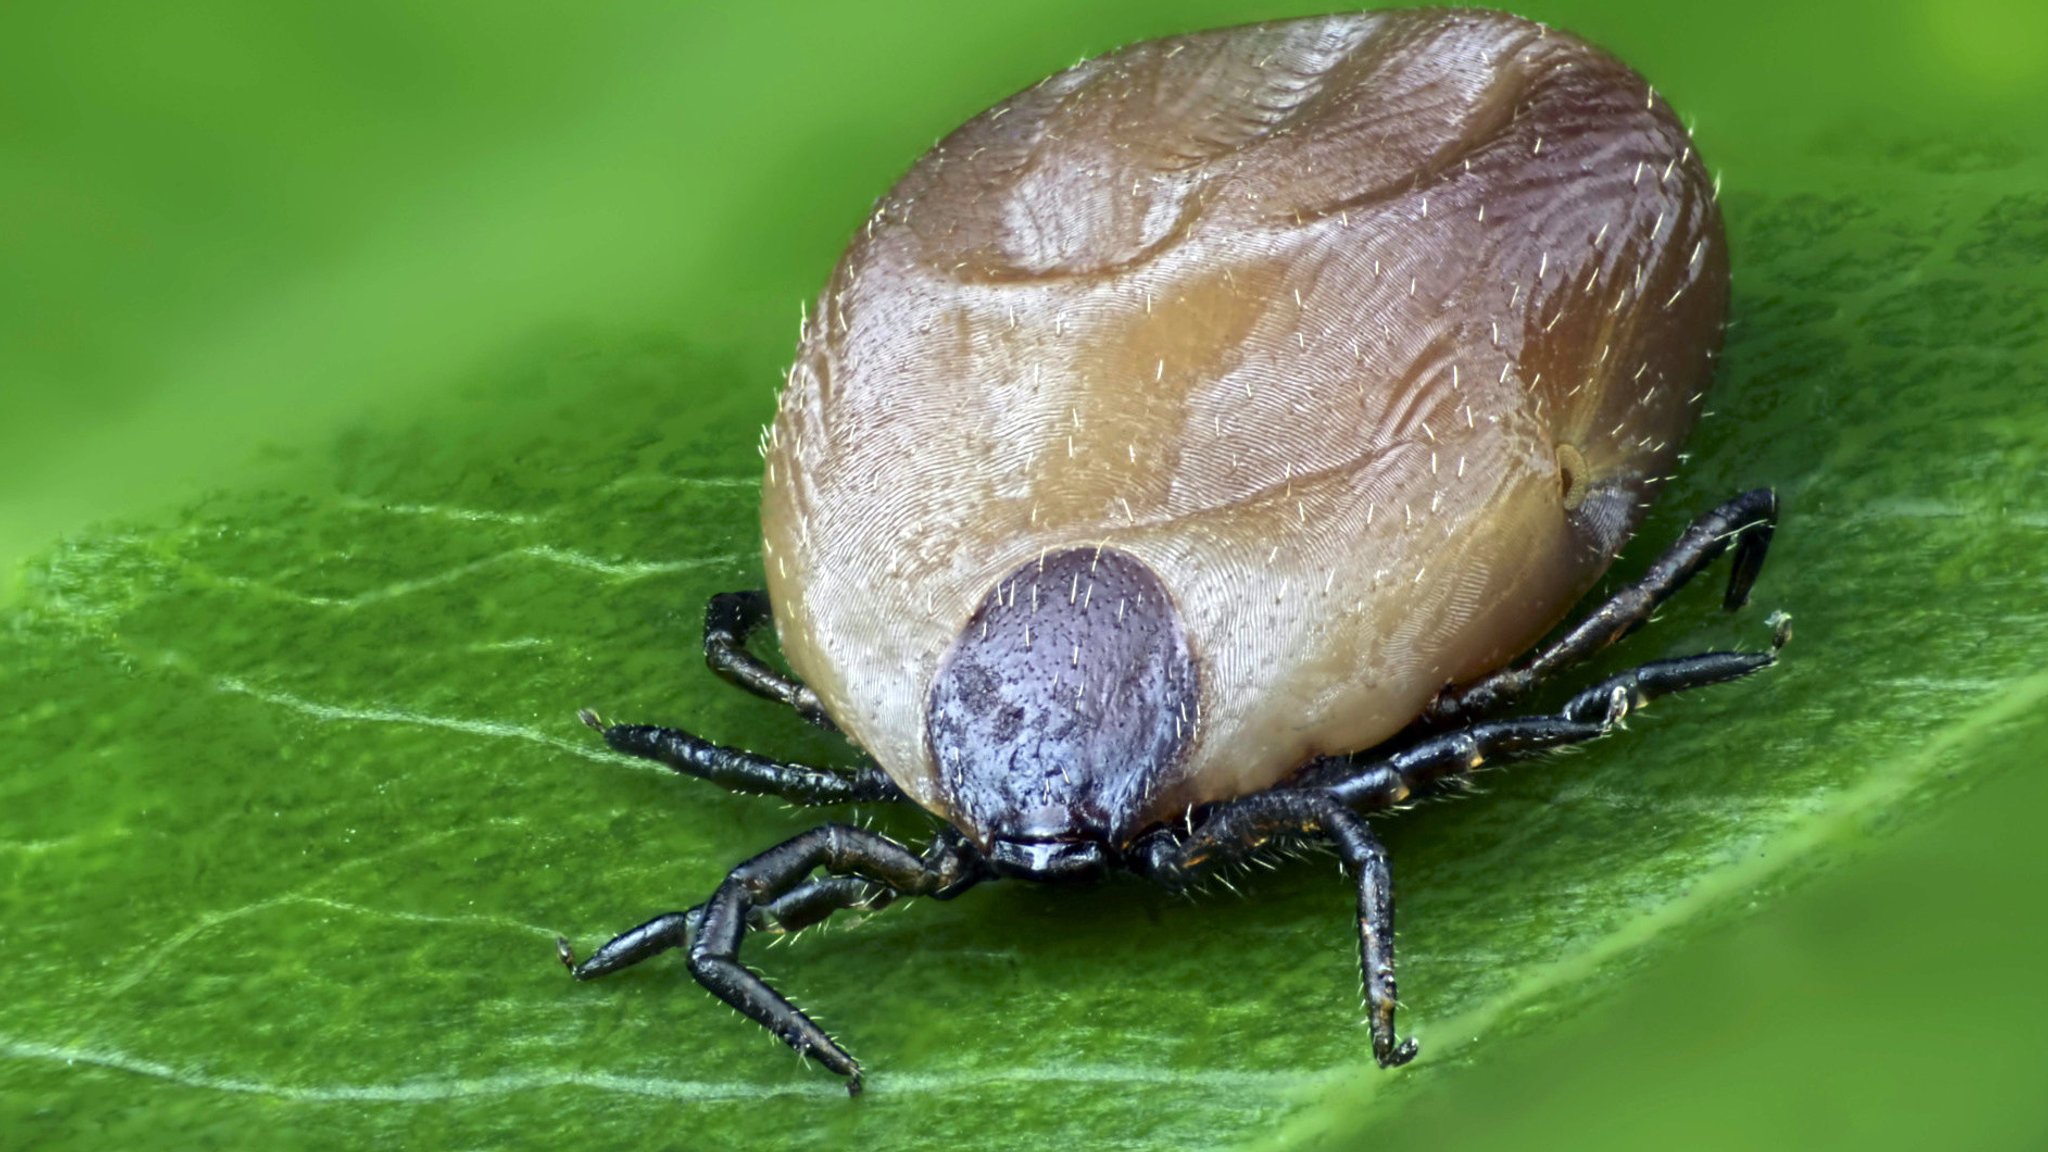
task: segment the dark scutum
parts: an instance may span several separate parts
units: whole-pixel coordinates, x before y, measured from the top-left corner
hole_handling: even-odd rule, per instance
[[[1018,568],[991,590],[942,661],[931,691],[926,733],[954,821],[974,840],[1015,846],[1021,866],[1027,845],[1043,860],[1049,843],[1118,845],[1136,832],[1156,789],[1181,761],[1195,734],[1198,674],[1179,615],[1157,576],[1136,558],[1107,547],[1056,552]],[[997,845],[990,854],[1000,869],[1009,853]]]

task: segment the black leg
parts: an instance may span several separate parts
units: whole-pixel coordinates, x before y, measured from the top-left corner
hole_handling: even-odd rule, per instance
[[[703,909],[701,905],[684,912],[665,913],[615,936],[580,964],[567,937],[556,938],[557,957],[578,981],[590,980],[630,967],[670,949],[687,947],[702,921]]]
[[[1390,871],[1385,851],[1362,818],[1326,792],[1310,789],[1285,789],[1256,794],[1205,809],[1191,830],[1160,829],[1135,844],[1130,862],[1136,871],[1174,887],[1183,887],[1207,868],[1247,859],[1274,842],[1317,835],[1332,844],[1357,883],[1360,954],[1372,1046],[1376,1061],[1384,1068],[1406,1064],[1418,1051],[1415,1040],[1398,1041],[1395,1029],[1396,996],[1393,925],[1394,905]]]
[[[1734,543],[1736,549],[1723,606],[1730,611],[1743,605],[1763,563],[1774,531],[1777,508],[1775,492],[1767,488],[1745,492],[1697,518],[1673,545],[1638,581],[1616,593],[1601,607],[1535,656],[1469,685],[1445,690],[1431,705],[1425,719],[1435,728],[1493,713],[1559,671],[1585,659],[1642,625],[1666,599]]]
[[[1773,616],[1773,641],[1770,651],[1757,653],[1716,652],[1652,662],[1608,678],[1577,694],[1555,715],[1481,721],[1466,728],[1425,739],[1381,759],[1359,762],[1336,757],[1319,763],[1297,779],[1299,785],[1323,788],[1353,811],[1391,807],[1464,778],[1490,757],[1526,754],[1592,740],[1611,732],[1629,712],[1667,694],[1742,678],[1773,664],[1791,634],[1789,617]]]
[[[680,773],[701,778],[737,792],[775,795],[797,804],[813,805],[858,802],[897,802],[906,798],[881,769],[867,764],[839,771],[773,760],[742,750],[714,744],[679,730],[642,725],[609,724],[587,709],[578,714],[586,725],[600,732],[614,750],[665,764]]]
[[[871,912],[886,907],[899,895],[891,888],[852,875],[825,875],[811,878],[767,904],[754,906],[750,913],[749,924],[751,930],[779,934],[794,933],[823,922],[838,910],[857,908]]]
[[[715,995],[763,1025],[795,1050],[848,1078],[849,1093],[858,1094],[862,1085],[859,1065],[811,1020],[738,962],[738,950],[747,931],[794,931],[822,921],[834,911],[847,907],[880,908],[899,896],[922,895],[945,900],[990,877],[975,853],[955,834],[943,832],[921,856],[879,833],[836,823],[810,830],[734,868],[709,901],[685,912],[668,912],[617,936],[579,964],[567,940],[557,939],[557,955],[579,981],[593,979],[641,962],[669,949],[685,949],[692,975]],[[811,876],[820,867],[829,874]]]
[[[1425,740],[1382,759],[1348,766],[1341,761],[1326,762],[1312,779],[1348,808],[1362,812],[1390,808],[1464,780],[1489,758],[1524,754],[1589,741],[1606,734],[1625,712],[1625,697],[1615,696],[1606,701],[1608,711],[1594,719],[1578,720],[1562,716],[1521,717],[1487,722]]]
[[[766,591],[748,590],[714,595],[706,606],[704,633],[705,658],[711,669],[726,680],[754,694],[789,706],[806,720],[827,730],[838,731],[810,688],[775,670],[747,649],[748,638],[773,614]]]
[[[755,910],[792,895],[807,892],[804,908],[790,910],[799,917],[825,911],[854,892],[850,887],[805,889],[813,870],[821,868],[835,877],[853,877],[884,888],[893,896],[925,895],[944,900],[990,877],[977,856],[957,835],[942,833],[922,856],[878,833],[849,825],[829,824],[804,833],[736,867],[703,908],[701,920],[688,942],[689,967],[694,977],[718,997],[764,1026],[796,1051],[847,1078],[848,1092],[859,1094],[862,1074],[857,1062],[809,1018],[738,961],[738,950],[755,917]]]
[[[1626,699],[1628,710],[1640,709],[1653,700],[1674,693],[1740,679],[1772,665],[1792,634],[1790,617],[1779,612],[1769,619],[1773,632],[1770,650],[1763,652],[1711,652],[1651,662],[1610,677],[1576,695],[1560,712],[1569,719],[1584,720],[1600,715],[1605,700],[1620,695]]]
[[[880,909],[893,901],[896,892],[855,876],[828,876],[811,878],[777,899],[749,909],[749,928],[769,933],[792,933],[826,920],[835,911],[847,908]],[[707,905],[699,905],[683,912],[668,912],[616,936],[579,964],[567,938],[557,937],[557,956],[578,981],[587,981],[630,967],[671,949],[687,949],[699,931]]]

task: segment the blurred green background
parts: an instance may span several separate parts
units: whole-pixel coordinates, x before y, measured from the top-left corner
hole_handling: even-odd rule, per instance
[[[67,1144],[254,1140],[337,1146],[413,1132],[440,1143],[620,1142],[657,1121],[772,1144],[841,1120],[813,1097],[641,1103],[604,1115],[628,1073],[590,1069],[584,1096],[512,1108],[517,1126],[490,1127],[405,1087],[460,1060],[379,1054],[400,1024],[258,1028],[277,1052],[241,1062],[183,1019],[211,1021],[262,981],[205,970],[130,1009],[124,966],[274,897],[256,881],[288,846],[347,865],[358,833],[349,814],[233,855],[274,780],[327,772],[331,804],[382,791],[374,765],[418,762],[419,745],[358,749],[191,708],[179,678],[209,655],[213,688],[317,718],[380,722],[377,706],[482,693],[464,660],[378,670],[369,647],[405,652],[405,623],[360,628],[283,607],[369,605],[496,562],[499,548],[653,581],[644,606],[494,584],[444,609],[494,654],[560,644],[561,662],[502,692],[561,741],[506,778],[445,774],[383,818],[490,821],[536,811],[520,786],[579,747],[564,709],[637,691],[651,719],[718,709],[728,738],[793,747],[778,717],[722,701],[689,659],[692,601],[750,576],[750,450],[808,299],[875,195],[953,124],[1062,65],[1137,38],[1322,9],[1313,3],[1017,3],[11,5],[0,12],[0,600],[11,605],[0,726],[0,944],[21,967],[0,1018],[0,1122]],[[1361,1090],[1332,1019],[1282,1016],[1261,996],[1350,997],[1341,904],[1323,876],[1278,882],[1286,931],[1330,944],[1311,971],[1271,973],[1278,945],[1202,935],[1243,908],[1084,897],[1075,919],[1034,895],[892,913],[864,932],[932,957],[859,952],[850,932],[767,954],[814,984],[855,951],[828,1016],[877,1029],[846,1002],[888,973],[882,1012],[914,1012],[923,977],[970,995],[980,963],[1022,966],[1020,1006],[956,1023],[971,1042],[1079,1014],[1088,990],[1032,971],[1064,963],[1091,979],[1205,972],[1224,1041],[1267,1026],[1311,1046],[1183,1053],[1181,1088],[1101,1087],[1074,1111],[1118,1124],[1102,1147],[1266,1140],[1278,1146],[2038,1147],[2048,1142],[2048,998],[2035,974],[2047,949],[2041,643],[2048,630],[2048,317],[2048,9],[2029,3],[1554,2],[1520,8],[1608,45],[1669,94],[1724,180],[1738,283],[1727,375],[1680,501],[1776,482],[1792,509],[1759,604],[1792,606],[1803,625],[1783,676],[1720,705],[1687,706],[1565,769],[1624,788],[1644,772],[1703,773],[1698,842],[1605,898],[1653,903],[1506,977],[1530,996],[1459,999],[1448,948],[1461,902],[1523,899],[1505,864],[1460,871],[1524,805],[1556,807],[1533,783],[1405,819],[1394,834],[1410,1007],[1431,1044],[1413,1077]],[[454,900],[420,903],[401,936],[519,920],[544,965],[545,931],[620,928],[803,818],[707,816],[722,839],[683,869],[658,858],[691,841],[661,814],[679,793],[612,770],[647,810],[630,825],[598,783],[546,798],[568,831],[512,827]],[[493,973],[451,994],[602,1014],[475,1029],[474,1095],[498,1109],[491,1049],[529,1074],[646,1038],[686,1048],[710,1028],[752,1081],[821,1086],[671,981],[536,992]],[[1021,1090],[1016,1108],[945,1120],[974,1079],[915,1095],[914,1078],[955,1064],[930,1021],[878,1046],[907,1071],[904,1111],[870,1109],[861,1138],[888,1147],[911,1132],[994,1148],[1056,1142],[1072,1082]],[[447,503],[504,529],[469,556],[353,511]],[[1744,860],[1743,787],[1814,815],[1769,825],[1797,861]],[[594,873],[558,896],[518,885],[581,843],[580,870],[644,851],[630,888]],[[1043,934],[1074,928],[1078,952],[985,960],[1007,914]],[[334,973],[294,930],[270,941],[281,986]],[[1105,1068],[1119,1055],[1083,1031],[1046,1040],[1044,1060]],[[365,931],[347,978],[373,1002],[387,952]],[[629,482],[681,475],[707,487],[637,498]],[[560,508],[601,534],[568,552]],[[615,660],[658,623],[658,651]],[[1744,770],[1802,780],[1782,796]],[[343,653],[299,680],[290,660]],[[483,736],[513,702],[464,721]],[[386,1087],[323,1097],[327,1081]],[[1140,1011],[1145,1028],[1201,1032]]]

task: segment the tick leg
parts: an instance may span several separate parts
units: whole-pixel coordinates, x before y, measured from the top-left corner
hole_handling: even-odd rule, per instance
[[[701,905],[684,912],[665,913],[615,936],[589,957],[579,963],[567,938],[556,937],[557,956],[576,980],[588,981],[637,964],[670,949],[687,947],[702,920],[703,909]]]
[[[1779,652],[1791,639],[1790,617],[1780,614],[1772,617],[1773,636],[1770,650],[1756,653],[1712,652],[1651,662],[1610,677],[1579,693],[1560,712],[1565,719],[1584,720],[1600,715],[1609,700],[1618,696],[1625,698],[1629,710],[1641,708],[1654,699],[1677,692],[1740,679],[1775,664]]]
[[[754,906],[750,913],[749,925],[752,930],[779,934],[794,933],[823,922],[838,910],[857,908],[867,911],[879,910],[893,902],[898,894],[894,889],[851,875],[825,875],[811,878],[767,904]]]
[[[1607,678],[1574,696],[1556,715],[1482,721],[1462,729],[1426,739],[1383,758],[1360,763],[1339,759],[1326,760],[1300,777],[1300,784],[1323,788],[1353,811],[1389,807],[1461,779],[1490,757],[1514,756],[1590,741],[1611,732],[1628,713],[1664,695],[1742,678],[1773,664],[1790,635],[1789,618],[1775,616],[1772,648],[1760,653],[1712,652],[1652,662]]]
[[[815,876],[770,902],[751,907],[747,924],[755,931],[792,933],[826,920],[833,912],[845,908],[880,909],[895,899],[894,891],[855,876]],[[699,905],[686,911],[665,913],[614,937],[580,964],[566,938],[557,938],[557,956],[579,982],[591,980],[634,965],[670,949],[687,948],[700,929],[706,905]]]
[[[610,724],[587,709],[578,714],[586,725],[600,732],[612,749],[666,765],[680,773],[701,778],[736,792],[774,795],[798,804],[811,805],[857,802],[896,802],[906,798],[883,771],[869,764],[838,770],[778,761],[739,749],[713,744],[684,731],[644,725]]]
[[[1774,531],[1777,508],[1775,493],[1766,487],[1743,493],[1699,517],[1637,582],[1621,590],[1552,644],[1525,661],[1469,685],[1444,691],[1430,706],[1426,719],[1436,726],[1497,711],[1559,671],[1585,659],[1639,627],[1690,578],[1734,544],[1735,554],[1723,606],[1731,611],[1743,605],[1763,563]]]
[[[1206,808],[1190,831],[1160,830],[1134,846],[1132,862],[1136,870],[1173,887],[1183,887],[1207,868],[1247,859],[1273,842],[1316,835],[1332,845],[1358,885],[1357,916],[1361,964],[1374,1058],[1381,1067],[1395,1067],[1410,1061],[1419,1049],[1414,1039],[1398,1040],[1395,1029],[1396,995],[1393,924],[1394,906],[1390,869],[1386,853],[1361,816],[1351,811],[1329,793],[1314,789],[1279,789]]]
[[[790,707],[810,723],[831,731],[838,730],[823,710],[814,692],[807,686],[779,672],[751,652],[747,645],[748,639],[773,613],[765,590],[745,590],[714,595],[706,606],[704,634],[705,658],[710,668],[727,681],[755,694]]]
[[[814,1022],[737,961],[739,948],[754,919],[754,910],[805,889],[813,871],[822,868],[833,877],[851,877],[884,888],[893,896],[928,895],[945,899],[988,877],[977,857],[955,837],[942,835],[920,856],[898,842],[868,830],[844,824],[829,824],[801,834],[736,867],[703,908],[702,918],[687,947],[691,974],[715,995],[764,1026],[799,1053],[846,1077],[849,1092],[857,1095],[861,1087],[861,1066]],[[805,911],[816,911],[851,893],[851,888],[811,888]]]
[[[1452,781],[1461,780],[1491,757],[1523,754],[1585,742],[1606,734],[1626,710],[1626,695],[1614,695],[1592,701],[1593,718],[1583,719],[1561,716],[1524,717],[1483,722],[1472,727],[1427,739],[1381,760],[1345,767],[1329,765],[1312,780],[1350,809],[1363,811],[1387,808],[1439,790]]]

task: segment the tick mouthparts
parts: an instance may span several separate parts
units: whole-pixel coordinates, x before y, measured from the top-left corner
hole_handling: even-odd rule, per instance
[[[1108,871],[1111,861],[1107,846],[1099,842],[1087,840],[1038,840],[995,838],[986,851],[986,859],[998,873],[1007,877],[1043,881],[1082,881],[1098,878]]]
[[[1783,649],[1793,637],[1793,620],[1791,614],[1781,610],[1771,614],[1764,623],[1772,629],[1772,645],[1773,653]]]

